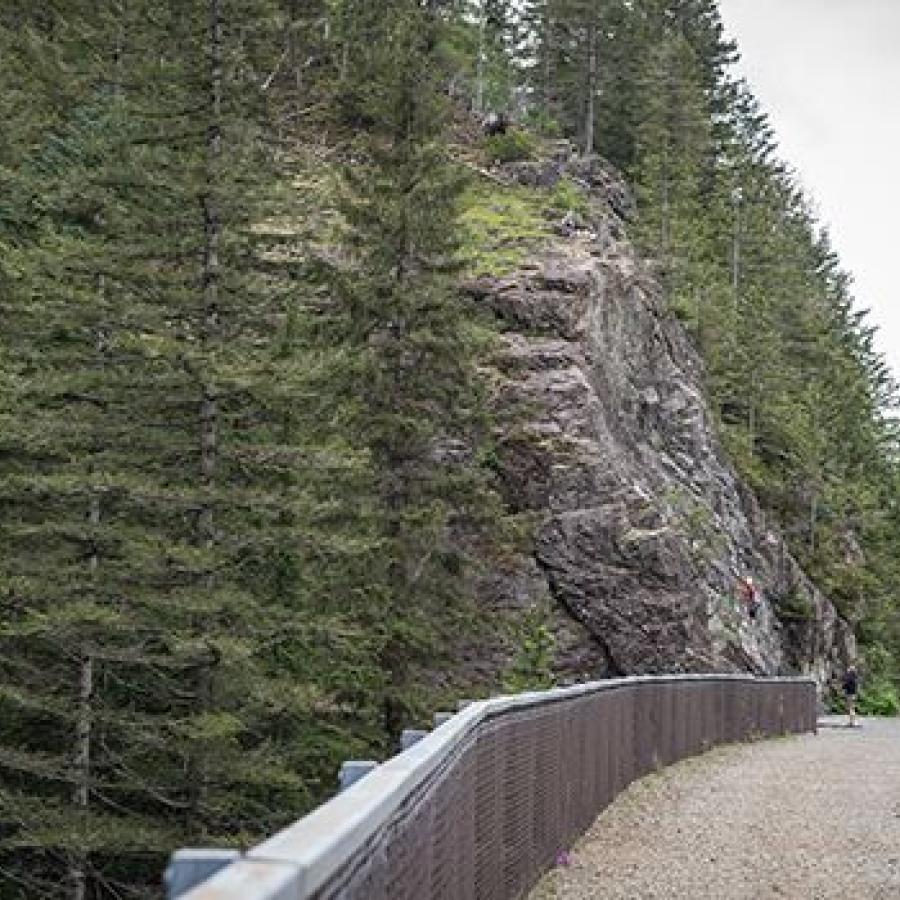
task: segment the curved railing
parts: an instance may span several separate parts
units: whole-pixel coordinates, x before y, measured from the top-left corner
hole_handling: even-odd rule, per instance
[[[816,690],[813,680],[794,678],[761,679],[723,674],[625,678],[472,703],[407,750],[379,766],[336,797],[181,896],[188,900],[290,900],[337,898],[364,900],[455,900],[459,898],[503,900],[521,897],[625,786],[638,777],[718,744],[816,730]]]

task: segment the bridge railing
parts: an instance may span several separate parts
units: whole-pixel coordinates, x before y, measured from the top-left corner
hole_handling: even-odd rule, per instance
[[[809,679],[687,675],[666,677],[632,677],[472,703],[404,752],[382,764],[338,796],[246,854],[183,896],[187,900],[326,900],[411,900],[472,898],[503,900],[521,897],[626,786],[636,778],[718,744],[816,730],[816,688]]]

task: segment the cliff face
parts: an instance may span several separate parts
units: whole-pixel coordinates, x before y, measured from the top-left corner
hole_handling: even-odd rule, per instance
[[[522,409],[516,428],[500,435],[499,469],[509,510],[534,515],[534,552],[516,557],[483,584],[483,602],[499,608],[516,610],[550,598],[557,641],[557,669],[561,677],[688,671],[810,672],[821,682],[853,651],[851,632],[791,557],[775,522],[768,520],[727,461],[716,438],[702,388],[702,364],[678,321],[665,311],[658,287],[625,237],[628,193],[613,173],[597,160],[566,172],[589,190],[590,214],[561,222],[559,239],[509,277],[475,279],[467,290],[503,322],[503,347],[491,376],[497,409]],[[568,163],[509,166],[504,175],[523,183],[553,182]],[[751,574],[761,587],[762,607],[751,621],[736,589],[740,578]]]

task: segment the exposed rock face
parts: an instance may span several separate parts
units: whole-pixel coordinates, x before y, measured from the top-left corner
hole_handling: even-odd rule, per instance
[[[788,553],[775,523],[768,520],[723,455],[714,433],[702,390],[702,364],[678,322],[664,310],[658,286],[649,276],[625,238],[621,214],[630,208],[626,190],[599,161],[570,174],[592,190],[592,223],[556,241],[541,257],[508,278],[483,278],[467,286],[472,296],[492,309],[505,325],[504,348],[495,373],[497,408],[521,407],[518,430],[501,436],[500,470],[509,509],[535,515],[534,558],[522,557],[485,585],[487,602],[519,608],[550,594],[557,612],[558,670],[563,677],[687,671],[811,672],[822,682],[853,650],[850,631]],[[736,586],[748,573],[761,585],[763,603],[756,619],[751,621]],[[538,163],[512,173],[521,181],[539,184],[566,169],[558,160],[547,175]]]

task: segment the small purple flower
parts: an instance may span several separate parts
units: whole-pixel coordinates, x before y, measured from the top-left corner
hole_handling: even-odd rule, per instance
[[[570,852],[566,850],[562,850],[557,854],[556,861],[556,866],[560,867],[563,866],[569,866],[571,862]]]

